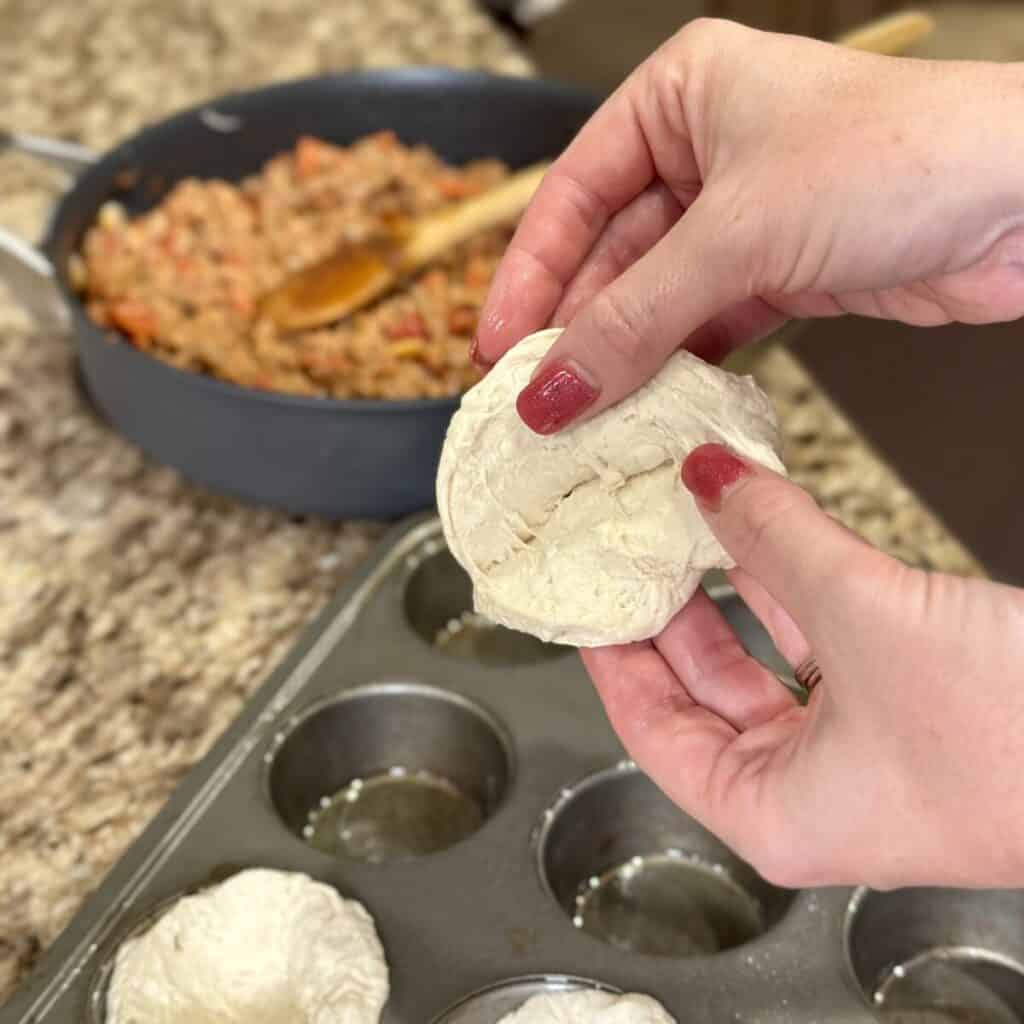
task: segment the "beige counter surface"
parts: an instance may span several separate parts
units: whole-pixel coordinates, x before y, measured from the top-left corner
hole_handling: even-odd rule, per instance
[[[377,524],[297,522],[206,494],[145,459],[96,420],[75,389],[68,340],[38,331],[0,292],[0,1004],[209,744],[380,533]],[[525,59],[465,0],[351,0],[327,5],[311,0],[233,0],[228,4],[156,0],[55,0],[44,7],[30,0],[0,0],[0,106],[5,122],[21,130],[75,137],[97,150],[184,104],[236,87],[328,69],[407,62],[442,63],[528,74]],[[780,407],[793,475],[856,530],[910,562],[964,572],[977,572],[972,560],[859,439],[793,360],[781,349],[767,357],[759,373]],[[35,238],[54,194],[52,176],[21,158],[0,157],[0,223]]]

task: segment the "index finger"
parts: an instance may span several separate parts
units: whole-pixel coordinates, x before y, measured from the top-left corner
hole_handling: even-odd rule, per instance
[[[643,92],[643,80],[652,76],[647,64],[634,73],[598,110],[548,172],[522,218],[495,275],[479,321],[477,344],[481,359],[492,364],[522,337],[547,325],[565,291],[610,220],[644,190],[661,171],[646,131],[638,93]],[[681,150],[686,168],[683,176],[692,177],[696,174],[687,139],[672,139],[673,163],[678,163]]]

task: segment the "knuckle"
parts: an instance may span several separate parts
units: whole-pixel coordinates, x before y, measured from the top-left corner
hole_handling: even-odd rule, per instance
[[[669,63],[684,62],[689,65],[701,64],[709,67],[716,62],[726,65],[733,64],[737,50],[743,47],[745,41],[757,34],[755,30],[731,20],[704,16],[695,18],[683,26],[665,45],[669,52],[671,59]]]
[[[646,248],[639,243],[628,230],[612,221],[606,233],[607,254],[613,266],[623,270],[631,266],[646,254]]]
[[[563,199],[568,229],[574,229],[581,224],[585,230],[590,230],[605,223],[611,218],[613,211],[603,197],[595,190],[576,178],[564,173],[553,172],[559,187],[559,195]]]
[[[802,505],[812,500],[805,493],[794,487],[781,486],[772,481],[755,481],[746,490],[742,504],[738,511],[738,540],[740,564],[757,561],[761,553],[772,548],[778,538],[793,528],[792,521]]]
[[[631,365],[639,362],[645,362],[646,343],[638,310],[611,287],[606,289],[595,298],[591,307],[587,325],[587,345],[599,349],[617,363]]]
[[[647,73],[646,84],[648,96],[666,127],[691,135],[694,126],[687,123],[691,117],[696,117],[706,106],[709,76],[716,55],[729,45],[728,38],[735,27],[732,23],[715,18],[701,17],[689,22],[680,29],[645,66]]]
[[[689,53],[700,52],[715,48],[728,38],[735,25],[727,20],[706,16],[702,16],[693,19],[679,29],[674,38],[675,45]]]

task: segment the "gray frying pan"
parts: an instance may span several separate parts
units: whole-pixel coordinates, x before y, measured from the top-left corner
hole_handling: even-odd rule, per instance
[[[0,231],[0,273],[24,304],[43,324],[70,326],[84,388],[108,424],[151,456],[213,491],[298,514],[330,518],[395,518],[433,505],[435,474],[444,433],[458,398],[397,401],[314,399],[247,389],[174,368],[142,352],[90,321],[68,280],[67,263],[103,202],[115,197],[133,215],[153,206],[180,179],[191,176],[239,180],[307,133],[344,145],[372,131],[392,128],[405,143],[425,143],[452,163],[493,155],[518,168],[559,154],[596,106],[597,98],[558,83],[432,68],[418,68],[317,77],[227,96],[150,126],[96,160],[79,146],[30,137],[0,134],[0,150],[13,147],[54,163],[74,176],[37,250]]]

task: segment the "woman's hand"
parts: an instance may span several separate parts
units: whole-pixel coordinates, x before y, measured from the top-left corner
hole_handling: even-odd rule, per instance
[[[788,317],[827,316],[850,312],[920,324],[1001,321],[1024,315],[1024,69],[1019,65],[931,62],[870,56],[802,38],[757,32],[731,23],[703,20],[689,24],[639,68],[599,110],[550,171],[525,215],[494,280],[475,345],[478,361],[492,363],[519,338],[552,322],[569,325],[518,403],[526,423],[544,434],[617,401],[649,379],[673,350],[684,344],[710,361],[776,328]]]
[[[654,641],[582,652],[613,726],[636,763],[678,804],[716,833],[770,881],[788,887],[865,883],[880,889],[911,884],[1024,886],[1024,594],[1009,587],[911,569],[869,547],[819,509],[804,491],[773,473],[743,461],[719,445],[705,445],[693,452],[683,465],[683,482],[695,496],[710,527],[737,563],[731,580],[793,666],[812,653],[824,676],[802,708],[771,673],[748,656],[714,604],[701,591]]]

